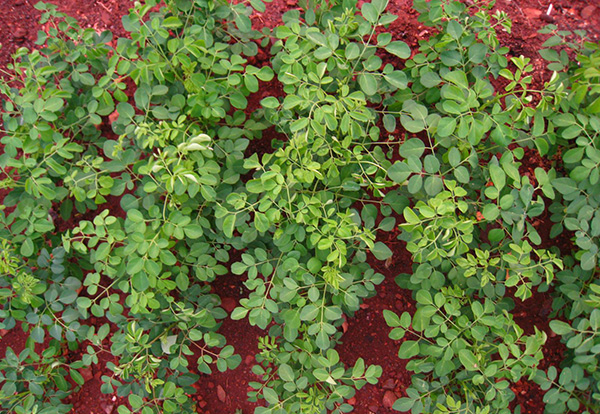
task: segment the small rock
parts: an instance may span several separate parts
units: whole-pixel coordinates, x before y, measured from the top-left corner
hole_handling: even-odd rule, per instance
[[[207,403],[206,401],[202,401],[197,404],[201,407],[199,408],[202,408],[206,407]]]
[[[15,29],[13,33],[15,38],[18,39],[24,38],[27,34],[27,30],[21,27],[19,27]]]
[[[109,25],[111,24],[111,16],[108,12],[104,11],[103,11],[101,15],[101,20],[102,20],[104,24]]]
[[[255,358],[255,356],[253,355],[249,355],[245,357],[244,362],[247,365],[249,365],[253,363]]]
[[[224,297],[226,298],[222,298],[221,308],[222,307],[226,312],[230,313],[234,310],[237,305],[236,300],[230,297]]]
[[[214,389],[215,385],[213,382],[209,382],[208,385],[208,387],[212,389],[213,387]]]
[[[106,414],[110,414],[112,413],[114,408],[114,404],[110,403],[105,405],[104,406],[104,411]]]
[[[346,402],[351,405],[357,404],[356,403],[356,399],[357,398],[353,397],[351,398]]]
[[[220,401],[224,403],[226,400],[227,396],[222,386],[218,384],[217,389],[217,396],[219,400]]]
[[[371,413],[378,413],[379,409],[379,406],[377,405],[370,405],[368,408]]]
[[[15,6],[19,6],[24,4],[24,0],[13,0],[13,5]]]
[[[393,379],[391,378],[390,378],[386,380],[383,385],[382,388],[388,390],[393,390],[395,387],[395,383]]]
[[[109,121],[111,124],[115,122],[118,118],[119,117],[119,113],[115,110],[114,112],[109,115]]]
[[[591,17],[596,13],[596,6],[591,5],[587,5],[581,12],[581,17],[585,19],[589,19]]]
[[[540,18],[541,14],[542,16],[542,11],[538,9],[532,8],[524,8],[523,11],[527,18],[531,19],[535,19]]]
[[[386,391],[383,398],[383,406],[387,408],[391,409],[397,399],[397,397],[395,393],[391,391]]]
[[[554,17],[551,16],[544,13],[544,14],[540,16],[541,20],[545,21],[549,23],[555,22],[554,21]]]
[[[90,380],[94,377],[93,374],[91,366],[86,368],[80,369],[79,372],[83,378],[86,382]]]

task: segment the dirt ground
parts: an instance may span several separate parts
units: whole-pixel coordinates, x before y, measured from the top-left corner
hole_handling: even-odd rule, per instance
[[[397,397],[401,397],[411,380],[411,373],[405,370],[405,362],[396,357],[399,343],[388,339],[388,329],[382,317],[382,310],[389,309],[398,312],[415,311],[410,293],[399,288],[393,280],[398,274],[410,272],[410,255],[394,233],[382,235],[384,241],[394,252],[393,258],[385,264],[373,260],[372,265],[386,277],[376,296],[366,301],[354,318],[350,319],[342,343],[337,348],[343,361],[351,365],[359,357],[364,357],[366,364],[377,364],[385,367],[379,384],[363,387],[351,401],[357,414],[383,414],[395,412],[389,409]],[[600,1],[594,0],[498,0],[495,8],[507,12],[513,22],[512,34],[502,34],[501,42],[510,48],[513,56],[524,55],[531,58],[536,69],[534,84],[541,85],[549,75],[544,69],[545,65],[537,53],[546,37],[536,32],[550,22],[565,30],[587,29],[590,39],[597,41],[600,37]],[[235,370],[202,377],[196,385],[197,393],[192,396],[197,402],[198,412],[217,414],[252,413],[255,406],[247,401],[248,382],[258,380],[251,372],[257,350],[257,338],[265,333],[258,328],[249,326],[245,320],[237,321],[226,319],[219,330],[242,357],[242,364]],[[0,69],[4,69],[11,60],[11,54],[19,47],[33,48],[40,27],[38,23],[40,13],[34,9],[35,0],[0,0],[0,44]],[[51,0],[64,12],[78,19],[83,27],[92,27],[100,31],[109,29],[118,37],[127,35],[121,25],[121,16],[127,12],[132,3],[128,0]],[[117,413],[117,405],[122,399],[114,395],[105,395],[100,392],[101,376],[110,373],[104,365],[110,360],[106,357],[99,364],[83,372],[86,384],[70,397],[68,403],[73,404],[73,414],[106,414]],[[559,339],[550,332],[544,310],[548,308],[551,301],[549,294],[536,294],[527,304],[517,303],[515,318],[527,332],[532,332],[534,325],[545,331],[550,339],[545,349],[544,366],[556,365],[561,361],[563,349]],[[389,11],[401,16],[389,29],[396,40],[402,40],[415,48],[419,40],[429,37],[429,29],[417,23],[417,13],[411,8],[412,0],[390,0]],[[214,291],[223,299],[223,307],[230,312],[247,293],[241,288],[243,280],[241,276],[228,275],[217,279],[213,286]],[[513,387],[524,414],[543,414],[542,392],[537,385],[523,380]],[[282,13],[297,6],[297,0],[275,0],[267,5],[266,13],[254,13],[253,22],[254,28],[273,27],[280,23]],[[0,338],[0,355],[4,355],[7,345],[18,351],[24,347],[25,336],[17,328]],[[264,96],[281,94],[281,86],[274,80],[250,98],[249,108],[255,108]],[[269,151],[269,139],[276,135],[271,130],[266,137],[252,145],[253,151]],[[269,57],[263,52],[253,64],[265,63]]]

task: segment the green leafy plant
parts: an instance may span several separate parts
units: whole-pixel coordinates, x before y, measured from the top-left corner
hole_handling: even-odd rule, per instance
[[[557,291],[553,306],[556,314],[568,320],[555,319],[550,322],[551,329],[561,337],[568,350],[560,367],[551,367],[547,373],[539,373],[538,380],[543,389],[548,390],[544,398],[548,412],[582,411],[590,413],[600,409],[600,382],[597,373],[597,355],[599,351],[598,315],[598,236],[600,231],[598,215],[598,169],[596,163],[600,135],[599,76],[597,65],[600,57],[598,44],[581,41],[582,33],[558,32],[551,26],[544,30],[553,34],[544,45],[550,48],[539,51],[554,70],[561,71],[554,77],[561,80],[549,86],[555,94],[540,103],[538,111],[547,119],[548,126],[544,132],[549,143],[549,153],[561,151],[563,163],[552,184],[556,192],[555,201],[550,207],[552,220],[556,222],[551,231],[551,236],[559,236],[565,229],[573,232],[574,245],[572,251],[574,258],[569,269],[558,276]],[[574,34],[577,40],[568,43],[578,53],[576,66],[564,60],[565,51],[552,49],[559,39],[572,39]]]
[[[119,359],[111,367],[114,375],[104,377],[103,391],[129,395],[129,406],[119,406],[119,412],[172,412],[192,404],[186,395],[197,376],[189,372],[190,356],[198,349],[197,370],[210,373],[212,365],[223,371],[237,366],[241,359],[217,332],[218,320],[226,316],[217,297],[203,283],[227,272],[230,244],[223,238],[218,225],[205,215],[189,215],[192,210],[212,211],[217,203],[217,192],[231,192],[243,171],[236,163],[261,124],[227,112],[232,108],[245,108],[245,97],[257,88],[258,79],[271,79],[271,70],[247,67],[239,53],[255,54],[257,45],[249,46],[256,34],[248,29],[248,8],[177,1],[150,15],[153,1],[134,9],[124,20],[132,39],[120,39],[114,51],[106,45],[111,36],[80,28],[75,20],[57,12],[54,6],[38,4],[51,28],[47,35],[40,35],[41,52],[18,51],[13,69],[22,75],[19,88],[3,82],[2,91],[9,97],[2,117],[8,133],[2,140],[6,150],[1,161],[9,194],[4,203],[15,210],[3,216],[3,328],[12,329],[18,322],[31,333],[28,348],[4,371],[3,405],[10,410],[50,409],[72,388],[64,378],[68,374],[80,385],[84,382],[76,369],[98,362],[97,353],[109,351]],[[46,331],[54,338],[33,376],[17,366],[38,362],[33,343],[43,343]],[[62,357],[62,346],[79,347],[90,340],[82,360],[67,364]],[[120,138],[108,139],[96,126],[116,110],[119,118],[111,125]],[[117,328],[107,343],[108,324],[97,330],[84,322],[91,316],[106,318]],[[76,221],[73,227],[57,232],[57,222],[67,222],[76,212],[93,219]],[[123,214],[105,208],[109,196],[119,196]],[[195,39],[200,24],[211,30],[202,38]],[[125,78],[136,84],[135,93],[125,90]],[[243,78],[249,87],[235,88]],[[118,291],[127,295],[124,303]],[[58,405],[62,413],[69,407]]]

